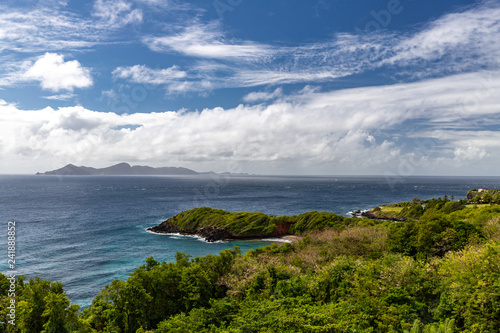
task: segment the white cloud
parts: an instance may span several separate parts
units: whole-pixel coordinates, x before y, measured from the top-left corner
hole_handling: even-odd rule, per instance
[[[61,90],[73,91],[76,88],[84,88],[92,86],[93,83],[89,68],[83,68],[79,62],[75,60],[64,62],[64,56],[54,53],[47,53],[39,58],[23,75],[22,79],[30,81],[39,81],[41,85],[42,89],[57,92]]]
[[[134,0],[139,3],[143,3],[152,6],[167,6],[169,5],[169,1],[163,0]]]
[[[276,98],[282,96],[283,92],[281,88],[277,88],[272,92],[254,92],[250,93],[243,97],[243,101],[247,102],[268,101]]]
[[[347,73],[336,73],[335,70],[322,69],[318,70],[312,69],[302,69],[304,70],[290,71],[255,70],[243,70],[228,78],[220,79],[220,86],[225,87],[249,87],[267,85],[288,84],[302,82],[314,82],[319,83],[339,77],[347,75]]]
[[[244,172],[271,173],[298,173],[335,174],[382,174],[389,169],[398,174],[402,161],[411,161],[413,174],[428,173],[467,174],[498,174],[497,166],[500,162],[500,137],[498,132],[482,128],[481,122],[488,118],[487,127],[499,126],[500,84],[500,72],[492,72],[486,86],[482,78],[486,73],[465,74],[414,83],[323,92],[308,88],[294,95],[283,96],[269,105],[241,106],[229,109],[216,108],[195,112],[175,112],[122,114],[95,112],[80,107],[26,111],[4,102],[0,104],[0,131],[3,135],[0,141],[0,172],[22,170],[23,165],[36,164],[39,171],[56,168],[68,163],[102,166],[119,161],[140,162],[145,164],[185,166],[198,170],[226,171],[227,165],[239,164]],[[478,97],[473,109],[463,102],[463,97]],[[423,152],[421,146],[425,146],[431,141],[431,149]],[[455,125],[463,119],[461,127]]]
[[[65,3],[57,3],[53,6],[38,6],[26,8],[12,8],[0,5],[0,55],[2,53],[0,73],[0,86],[15,86],[23,82],[23,76],[32,64],[32,57],[49,51],[54,54],[69,51],[88,49],[109,39],[109,35],[101,25],[70,12],[65,11],[60,8]]]
[[[485,150],[471,145],[469,145],[465,148],[461,148],[461,147],[455,149],[454,153],[455,157],[455,159],[459,161],[464,160],[471,160],[476,162],[480,162],[487,154]]]
[[[273,48],[268,45],[264,45],[253,42],[232,42],[225,39],[221,30],[221,26],[217,21],[206,25],[198,24],[187,27],[182,32],[168,36],[155,37],[155,36],[146,37],[142,40],[151,50],[160,52],[169,51],[175,51],[190,56],[206,58],[239,60],[250,61],[269,56],[274,53]]]
[[[250,108],[240,107],[228,110],[218,108],[196,113],[178,113],[172,112],[145,114],[121,115],[89,111],[80,107],[29,111],[19,110],[13,106],[0,106],[1,126],[10,144],[0,144],[1,155],[9,159],[11,166],[26,160],[34,160],[37,165],[50,166],[72,162],[80,164],[110,163],[121,160],[134,161],[138,159],[157,165],[166,164],[181,165],[204,169],[210,164],[223,171],[226,164],[234,160],[243,163],[262,163],[287,161],[328,163],[341,157],[345,162],[349,157],[343,153],[350,150],[345,145],[362,149],[368,135],[360,131],[351,131],[327,138],[323,129],[301,128],[301,124],[309,118],[299,113],[289,104],[277,104],[267,108],[258,107]],[[380,156],[386,156],[383,152],[387,146],[371,147],[380,150]],[[128,125],[140,126],[133,130],[122,127]],[[332,119],[318,119],[313,122],[324,121],[331,123]],[[289,133],[297,129],[296,137]],[[341,140],[342,144],[333,144],[337,140]]]
[[[60,94],[47,96],[43,96],[42,98],[50,100],[68,101],[76,97],[76,94],[70,93],[66,93],[68,94]]]
[[[163,69],[151,69],[144,65],[137,65],[129,67],[120,67],[116,68],[113,72],[114,77],[124,79],[128,79],[135,83],[160,84],[166,84],[176,80],[187,76],[186,72],[179,70],[177,66],[173,66],[169,68]]]
[[[191,4],[187,2],[183,1],[183,2],[175,0],[133,0],[136,4],[146,6],[152,9],[158,10],[179,11],[191,11],[202,12],[203,10],[195,7]]]
[[[124,26],[128,24],[134,24],[141,23],[143,18],[142,10],[136,9],[132,9],[132,4],[123,0],[95,0],[93,11],[92,15],[98,18],[106,25],[112,27],[120,27]]]
[[[134,2],[138,4],[160,9],[178,9],[183,7],[176,4],[171,0],[134,0]]]
[[[498,2],[486,1],[479,6],[462,12],[448,14],[431,23],[428,27],[408,38],[403,39],[394,47],[395,55],[383,62],[396,63],[407,65],[407,62],[441,60],[445,57],[447,62],[452,62],[461,67],[466,67],[472,65],[466,63],[460,64],[464,57],[475,64],[479,61],[483,65],[499,64],[498,54],[500,47],[498,40],[500,33],[500,9]]]
[[[207,24],[196,24],[189,26],[179,33],[167,36],[151,36],[143,38],[143,42],[152,50],[158,52],[176,52],[188,56],[212,60],[208,62],[196,62],[187,72],[186,82],[177,82],[169,86],[168,90],[173,92],[204,91],[204,86],[212,89],[295,83],[299,82],[324,81],[353,74],[369,64],[372,57],[366,58],[366,52],[370,47],[366,42],[360,43],[358,37],[345,34],[340,34],[332,40],[325,43],[291,47],[276,46],[248,41],[230,40],[222,33],[220,22],[214,22]],[[345,63],[344,59],[349,59],[350,63]]]
[[[0,51],[9,50],[19,52],[37,52],[49,50],[72,50],[92,47],[104,38],[99,29],[93,22],[83,19],[77,15],[52,8],[41,8],[24,10],[8,8],[0,5]]]

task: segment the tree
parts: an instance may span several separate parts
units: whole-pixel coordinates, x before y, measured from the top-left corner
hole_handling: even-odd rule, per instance
[[[440,274],[442,281],[441,303],[447,303],[447,311],[441,312],[445,317],[453,316],[457,323],[468,332],[500,332],[500,297],[498,279],[498,264],[500,260],[500,244],[493,242],[478,248],[472,247],[451,254],[444,260],[440,270]]]
[[[62,293],[62,283],[51,283],[50,281],[44,280],[37,276],[29,279],[29,282],[15,295],[19,298],[18,305],[19,310],[16,314],[16,319],[18,319],[19,326],[23,332],[41,332],[46,319],[41,316],[46,309],[45,298],[50,292],[57,293]]]
[[[498,192],[494,194],[493,197],[492,202],[496,204],[500,204],[500,192]]]
[[[481,197],[478,195],[475,196],[471,199],[470,200],[471,203],[479,203],[481,201]]]
[[[63,294],[59,294],[49,293],[44,299],[46,307],[43,312],[42,316],[46,321],[43,325],[44,331],[43,329],[42,333],[57,333],[66,332],[65,326],[67,313],[70,302],[68,298]]]

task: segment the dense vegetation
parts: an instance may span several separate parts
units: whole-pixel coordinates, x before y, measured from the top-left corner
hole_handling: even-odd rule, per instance
[[[405,211],[406,221],[400,222],[346,218],[334,214],[313,212],[286,219],[293,222],[293,232],[305,235],[301,241],[252,250],[243,256],[237,248],[226,250],[217,255],[195,258],[179,253],[173,263],[157,262],[151,257],[125,281],[115,280],[98,294],[89,308],[81,311],[67,299],[60,283],[53,283],[37,278],[17,278],[17,299],[16,326],[7,325],[6,311],[8,282],[5,276],[0,275],[0,318],[5,332],[412,332],[500,332],[500,205],[476,206],[444,198],[399,204],[398,214]]]
[[[487,203],[485,204],[491,203],[500,204],[500,190],[477,189],[473,189],[468,192],[467,196],[467,200],[472,203]]]

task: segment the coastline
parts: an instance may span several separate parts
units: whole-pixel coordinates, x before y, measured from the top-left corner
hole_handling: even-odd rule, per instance
[[[283,235],[285,236],[274,237],[272,238],[277,239],[277,242],[280,242],[293,243],[301,241],[304,237],[305,236],[295,235]]]
[[[207,243],[221,243],[231,241],[241,240],[258,241],[267,241],[277,243],[293,243],[302,240],[305,236],[295,235],[272,236],[266,237],[265,236],[259,237],[239,237],[227,238],[214,241],[209,240],[201,235],[195,233],[175,232],[157,232],[152,230],[152,226],[144,230],[148,233],[158,235],[162,235],[176,237],[187,237],[194,238]]]
[[[253,239],[247,239],[249,240],[262,241],[266,241],[276,243],[294,243],[299,241],[303,239],[304,237],[305,236],[295,235],[284,235],[282,236],[278,236],[260,237]]]

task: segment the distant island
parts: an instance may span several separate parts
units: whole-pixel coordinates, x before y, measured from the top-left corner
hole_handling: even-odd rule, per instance
[[[59,169],[42,173],[37,173],[37,175],[47,175],[70,176],[84,176],[107,175],[198,175],[199,173],[190,169],[181,167],[162,167],[156,168],[148,166],[141,166],[137,165],[133,166],[127,163],[121,163],[105,168],[97,168],[82,166],[76,166],[72,164],[69,164]]]

